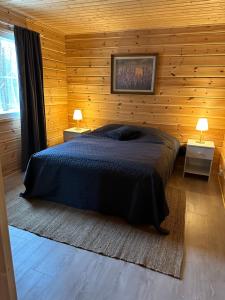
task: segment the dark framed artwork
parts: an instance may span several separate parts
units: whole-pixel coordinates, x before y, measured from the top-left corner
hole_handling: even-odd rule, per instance
[[[122,54],[120,55],[111,55],[111,93],[116,93],[149,94],[154,94],[155,86],[156,70],[157,54]]]

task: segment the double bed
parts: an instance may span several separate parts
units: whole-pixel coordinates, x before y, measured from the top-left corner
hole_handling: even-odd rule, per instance
[[[70,141],[47,149],[32,155],[27,168],[24,181],[26,191],[21,195],[26,198],[38,198],[65,204],[79,209],[94,210],[105,214],[116,215],[124,218],[132,224],[142,223],[152,224],[160,233],[167,233],[159,226],[169,213],[165,193],[166,183],[172,172],[179,147],[179,143],[177,139],[157,129],[134,126],[125,126],[121,124],[111,124],[100,128],[88,134],[81,135]]]

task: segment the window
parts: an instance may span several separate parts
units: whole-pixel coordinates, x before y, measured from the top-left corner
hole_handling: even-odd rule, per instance
[[[13,39],[4,37],[5,36],[0,36],[0,115],[8,113],[19,112],[19,97],[18,76],[16,56],[15,43]]]

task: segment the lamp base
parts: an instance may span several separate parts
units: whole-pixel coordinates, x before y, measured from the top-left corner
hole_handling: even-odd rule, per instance
[[[200,144],[205,144],[205,141],[201,140],[196,141]]]
[[[202,138],[203,136],[202,132],[201,130],[200,139],[198,142],[198,143],[203,144],[205,143],[205,140],[204,142]]]

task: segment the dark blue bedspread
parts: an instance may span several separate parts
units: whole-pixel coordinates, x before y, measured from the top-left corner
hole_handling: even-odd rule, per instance
[[[125,218],[132,223],[147,223],[159,226],[169,212],[165,196],[165,184],[172,171],[174,162],[179,146],[179,142],[175,139],[159,131],[160,141],[154,139],[152,132],[142,128],[142,135],[137,139],[126,141],[113,140],[104,136],[104,131],[98,130],[90,134],[80,136],[73,140],[47,149],[33,155],[30,160],[27,169],[24,182],[26,190],[23,196],[27,198],[33,197],[58,202],[78,208],[99,211],[103,213],[121,216]]]

